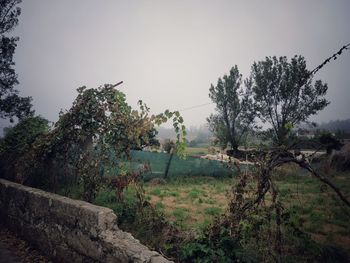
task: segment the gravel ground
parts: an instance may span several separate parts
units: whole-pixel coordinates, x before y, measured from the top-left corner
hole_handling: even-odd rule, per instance
[[[31,262],[40,263],[53,263],[42,255],[38,251],[34,249],[26,242],[21,239],[12,233],[6,228],[0,224],[0,263],[27,263]]]

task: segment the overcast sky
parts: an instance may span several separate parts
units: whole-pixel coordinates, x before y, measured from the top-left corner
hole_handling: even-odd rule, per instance
[[[217,78],[228,72],[233,65],[237,64],[244,77],[248,76],[252,62],[262,60],[266,56],[292,56],[299,54],[304,55],[311,70],[344,45],[350,42],[350,1],[303,1],[260,1],[205,1],[201,0],[195,1],[185,0],[163,1],[69,0],[50,1],[44,0],[26,0],[21,4],[22,12],[18,26],[14,33],[20,37],[15,57],[17,71],[20,83],[18,87],[22,95],[33,97],[34,108],[36,113],[56,122],[60,108],[68,110],[77,94],[76,89],[81,86],[96,87],[105,83],[116,83],[122,80],[124,84],[120,88],[126,95],[129,103],[134,107],[140,98],[147,103],[153,113],[159,113],[166,109],[177,110],[209,102],[208,91],[211,83],[216,83]],[[317,74],[316,79],[321,79],[329,84],[328,98],[332,103],[312,120],[321,121],[350,118],[350,51],[348,50],[337,60],[328,65]],[[182,112],[187,126],[204,124],[206,118],[214,109],[214,105],[208,105]]]

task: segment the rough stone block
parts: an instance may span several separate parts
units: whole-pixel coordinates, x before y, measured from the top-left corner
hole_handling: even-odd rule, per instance
[[[93,205],[89,203],[77,200],[73,200],[62,196],[50,193],[37,189],[24,186],[6,180],[0,179],[0,215],[4,222],[12,229],[47,255],[58,262],[112,262],[163,263],[170,262],[155,251],[150,251],[147,247],[143,245],[130,234],[119,230],[116,224],[118,218],[111,209]]]

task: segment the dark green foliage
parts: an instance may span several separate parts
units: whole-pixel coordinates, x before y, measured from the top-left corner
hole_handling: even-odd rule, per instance
[[[15,170],[16,161],[29,150],[36,139],[43,134],[48,131],[48,121],[40,116],[32,117],[21,120],[19,123],[12,128],[7,129],[5,137],[1,139],[0,144],[0,167],[2,176],[3,176],[9,179],[13,179],[13,170]]]
[[[232,150],[236,150],[247,132],[254,124],[255,115],[251,95],[251,83],[248,79],[245,83],[245,88],[242,87],[242,77],[236,65],[230,71],[229,75],[224,75],[222,79],[219,78],[216,86],[211,85],[210,90],[209,97],[216,105],[216,114],[211,114],[207,120],[211,131],[216,137],[218,141],[217,142],[222,148],[226,148],[229,143]]]
[[[134,191],[130,189],[126,190],[124,196],[123,201],[119,202],[116,197],[115,192],[111,189],[103,189],[98,193],[94,202],[95,204],[111,208],[118,216],[118,225],[125,224],[130,225],[134,224],[139,212],[138,209],[138,200],[135,195]]]
[[[343,145],[337,138],[330,133],[322,133],[319,137],[318,139],[321,144],[325,146],[328,155],[330,155],[332,151],[333,150],[340,150]]]
[[[249,251],[244,251],[238,239],[232,238],[229,229],[222,226],[217,226],[219,227],[217,236],[211,236],[207,228],[205,231],[204,235],[191,242],[185,243],[181,248],[180,254],[180,258],[181,262],[225,262],[245,262],[247,263],[258,262],[256,258],[252,255],[247,252]]]
[[[3,139],[1,139],[1,146],[0,151],[10,153],[10,151],[19,151],[24,152],[24,148],[28,146],[33,143],[36,138],[41,134],[48,131],[48,121],[42,117],[36,116],[37,117],[32,117],[24,119],[20,121],[12,128],[8,128]]]
[[[21,3],[23,1],[19,0],[1,0],[0,5],[0,19],[1,17],[0,24],[0,34],[4,34],[4,33],[12,31],[17,25],[18,23],[18,17],[21,13],[21,10],[17,5]]]
[[[131,145],[130,148],[133,150],[141,150],[146,146],[160,146],[160,144],[156,136],[158,133],[158,131],[154,128],[153,128],[148,131],[147,132],[147,136],[142,135],[139,139],[138,137],[138,141]]]
[[[78,95],[72,106],[68,111],[60,113],[60,118],[50,131],[36,139],[28,149],[20,156],[13,160],[13,167],[11,171],[18,182],[40,187],[55,191],[56,187],[64,181],[79,182],[83,185],[84,193],[84,199],[91,202],[95,197],[101,182],[101,178],[105,173],[105,167],[116,167],[128,157],[132,147],[142,147],[151,144],[156,132],[155,127],[171,118],[177,134],[177,152],[181,155],[184,151],[184,142],[186,133],[182,118],[178,112],[167,111],[156,116],[149,114],[149,109],[143,102],[139,101],[140,111],[133,110],[126,102],[125,94],[116,89],[114,85],[107,84],[96,89],[83,87],[77,89]],[[122,189],[135,179],[123,178],[123,182],[116,182]],[[45,183],[50,187],[46,188]]]
[[[306,67],[306,62],[303,56],[294,56],[289,63],[286,57],[266,57],[265,61],[255,62],[251,69],[252,90],[257,111],[259,118],[264,122],[268,122],[272,127],[274,135],[274,140],[279,144],[285,143],[288,133],[294,125],[307,120],[312,115],[325,108],[329,103],[325,97],[328,88],[327,84],[323,83],[319,80],[312,82],[311,73]]]
[[[7,37],[5,34],[13,30],[18,23],[18,17],[21,12],[20,8],[17,6],[22,0],[2,0],[0,3],[0,118],[10,118],[10,121],[13,121],[13,117],[21,118],[29,116],[33,114],[31,102],[31,97],[22,97],[18,96],[18,91],[14,89],[14,86],[18,84],[17,75],[14,69],[14,64],[13,58],[15,50],[17,46],[18,37]]]
[[[161,249],[169,253],[177,253],[179,239],[177,236],[178,231],[175,227],[165,220],[161,212],[161,206],[154,207],[145,200],[143,194],[139,191],[142,189],[142,185],[138,185],[131,185],[125,190],[123,201],[118,201],[113,190],[108,188],[106,189],[100,189],[99,193],[98,193],[94,202],[95,204],[111,208],[114,211],[118,218],[118,226],[127,231],[132,232],[134,236],[142,242],[147,244],[154,249]]]
[[[349,149],[347,152],[335,154],[334,155],[332,158],[331,165],[331,167],[333,167],[338,171],[343,171],[350,170],[350,154]]]

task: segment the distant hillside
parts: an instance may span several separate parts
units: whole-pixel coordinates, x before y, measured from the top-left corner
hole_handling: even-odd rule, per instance
[[[347,120],[340,120],[330,121],[326,123],[319,124],[317,127],[317,129],[323,129],[328,130],[334,132],[338,130],[341,130],[347,132],[345,133],[350,133],[350,119],[345,119]]]

